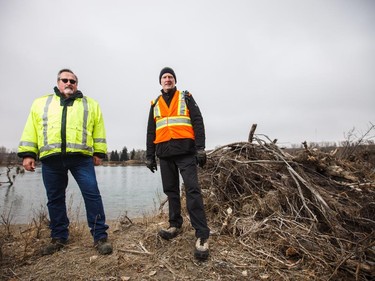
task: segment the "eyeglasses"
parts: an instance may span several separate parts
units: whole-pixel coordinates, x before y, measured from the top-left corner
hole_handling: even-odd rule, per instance
[[[60,78],[58,79],[62,81],[62,82],[66,84],[66,82],[67,84],[69,80],[70,84],[73,84],[73,86],[76,82],[76,80],[63,78],[62,79]]]

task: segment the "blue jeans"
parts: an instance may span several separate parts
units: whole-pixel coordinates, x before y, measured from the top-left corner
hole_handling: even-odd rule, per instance
[[[70,171],[77,183],[81,191],[84,200],[86,211],[88,225],[95,242],[96,241],[103,238],[107,238],[107,232],[108,226],[105,222],[105,218],[104,209],[100,192],[98,188],[94,166],[93,158],[80,155],[73,155],[69,156],[52,156],[42,160],[42,175],[47,195],[48,201],[47,205],[49,213],[50,221],[51,237],[67,240],[69,235],[69,220],[67,216],[66,203],[66,190],[68,183],[68,171]]]

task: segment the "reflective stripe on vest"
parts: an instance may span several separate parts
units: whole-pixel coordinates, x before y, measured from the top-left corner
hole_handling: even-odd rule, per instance
[[[29,147],[37,149],[38,147],[37,143],[24,141],[20,141],[19,144],[19,146],[22,146]]]
[[[156,130],[157,130],[164,127],[170,125],[168,126],[184,125],[191,126],[191,121],[189,117],[185,116],[177,116],[173,117],[168,117],[162,118],[156,121]]]

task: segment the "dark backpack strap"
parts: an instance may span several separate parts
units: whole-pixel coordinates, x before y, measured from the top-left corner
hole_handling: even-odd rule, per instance
[[[191,93],[190,95],[189,91],[185,90],[183,91],[182,92],[182,93],[184,96],[186,104],[188,104],[188,103],[190,100]]]

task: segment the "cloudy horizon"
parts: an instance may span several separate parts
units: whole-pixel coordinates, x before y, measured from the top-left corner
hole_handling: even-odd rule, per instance
[[[222,1],[154,1],[150,0],[130,1],[92,1],[0,0],[0,31],[2,39],[0,43],[0,72],[2,80],[0,111],[0,124],[2,131],[0,145],[12,150],[16,149],[32,103],[35,98],[53,92],[57,72],[62,68],[71,68],[79,78],[79,90],[98,101],[102,109],[106,126],[108,150],[121,150],[125,145],[128,150],[145,148],[147,121],[150,103],[159,93],[161,87],[158,82],[159,71],[165,66],[172,67],[176,73],[178,90],[190,90],[201,109],[206,127],[207,149],[239,141],[246,141],[252,124],[258,124],[256,133],[266,135],[283,146],[308,142],[341,142],[354,127],[356,135],[363,135],[375,120],[374,108],[375,100],[375,1],[323,0],[248,1],[244,0]]]

